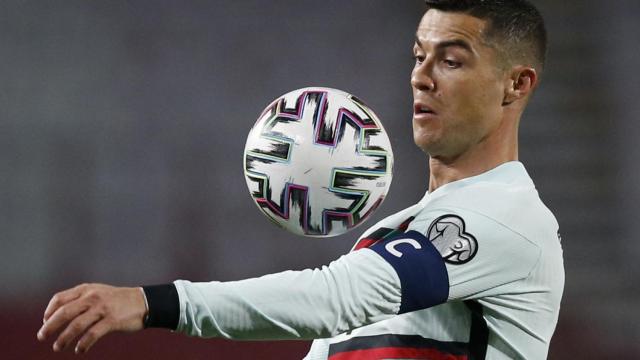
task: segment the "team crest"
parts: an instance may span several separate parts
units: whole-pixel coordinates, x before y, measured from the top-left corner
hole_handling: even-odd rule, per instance
[[[456,215],[448,214],[435,219],[430,226],[427,234],[428,238],[434,246],[440,253],[446,262],[452,264],[462,264],[471,260],[477,252],[478,246],[477,241],[474,236],[465,231],[465,223],[463,219]]]

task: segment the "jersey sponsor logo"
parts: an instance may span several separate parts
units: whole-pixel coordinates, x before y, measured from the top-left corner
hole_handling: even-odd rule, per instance
[[[466,226],[464,221],[461,217],[451,214],[440,216],[440,217],[433,221],[427,232],[428,238],[442,256],[447,263],[454,264],[463,264],[469,261],[476,255],[478,248],[478,244],[476,238],[471,234],[465,231]]]

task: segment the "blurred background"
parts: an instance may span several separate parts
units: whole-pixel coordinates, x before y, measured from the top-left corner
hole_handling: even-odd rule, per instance
[[[197,281],[241,279],[284,270],[320,266],[348,251],[357,235],[376,220],[416,202],[426,190],[428,172],[424,155],[413,145],[411,130],[412,102],[409,85],[414,31],[423,11],[423,1],[340,0],[237,1],[0,1],[0,234],[0,357],[4,359],[64,359],[73,355],[51,353],[51,343],[38,343],[34,337],[51,294],[82,282],[105,282],[118,285],[165,283],[179,278]],[[640,287],[638,283],[640,245],[635,227],[639,223],[640,179],[640,101],[638,21],[640,3],[633,0],[534,1],[546,17],[550,37],[549,60],[543,82],[522,121],[520,154],[547,205],[554,211],[561,225],[566,269],[566,286],[559,323],[551,347],[549,359],[593,359],[640,358]],[[248,195],[242,169],[242,152],[249,129],[267,102],[290,90],[311,85],[339,88],[357,95],[377,111],[390,135],[396,159],[393,184],[387,199],[369,223],[344,236],[328,239],[301,239],[276,228],[257,209]],[[195,339],[152,329],[143,334],[110,336],[97,344],[87,359],[173,358],[190,359],[300,359],[307,352],[308,342],[250,343]]]

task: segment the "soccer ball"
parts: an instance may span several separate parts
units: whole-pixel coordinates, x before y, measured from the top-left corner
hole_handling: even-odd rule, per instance
[[[251,196],[260,210],[276,224],[295,234],[317,237],[326,237],[340,235],[359,225],[372,214],[385,198],[392,181],[393,155],[389,139],[380,121],[370,108],[354,96],[339,90],[327,88],[304,88],[289,92],[273,101],[261,114],[248,135],[244,153],[244,172]]]

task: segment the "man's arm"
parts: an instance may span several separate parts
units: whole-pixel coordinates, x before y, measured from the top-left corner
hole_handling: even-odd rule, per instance
[[[175,281],[180,297],[180,319],[177,330],[191,336],[208,337],[222,337],[230,339],[312,339],[330,337],[352,329],[385,319],[398,313],[401,301],[400,282],[393,268],[372,251],[366,250],[351,253],[319,269],[309,269],[301,271],[287,271],[258,278],[231,282],[192,283],[187,281]]]
[[[145,316],[150,326],[170,328],[192,336],[248,339],[318,338],[335,334],[381,320],[397,313],[401,300],[399,280],[393,268],[378,255],[368,250],[354,252],[344,256],[321,269],[283,272],[258,278],[232,282],[193,283],[178,280],[172,285],[144,287],[149,303],[149,314],[141,288],[119,288],[97,284],[83,285],[55,294],[45,312],[44,323],[37,337],[42,341],[61,331],[54,345],[54,351],[62,351],[79,337],[76,352],[85,352],[101,337],[113,331],[135,331],[143,329]]]
[[[400,314],[440,304],[447,300],[449,285],[446,269],[441,255],[428,239],[418,232],[412,231],[380,242],[367,249],[358,250],[344,256],[321,269],[283,272],[258,278],[232,282],[193,283],[183,281],[174,282],[178,296],[172,295],[171,286],[157,287],[155,293],[146,287],[149,310],[148,319],[153,320],[152,325],[173,328],[188,335],[206,337],[222,337],[234,339],[304,339],[328,337]],[[84,352],[101,337],[112,331],[133,331],[142,329],[146,312],[145,299],[139,288],[115,288],[102,285],[84,285],[55,295],[45,313],[45,322],[38,336],[41,341],[62,329],[53,350],[62,350],[78,337],[77,352]]]

